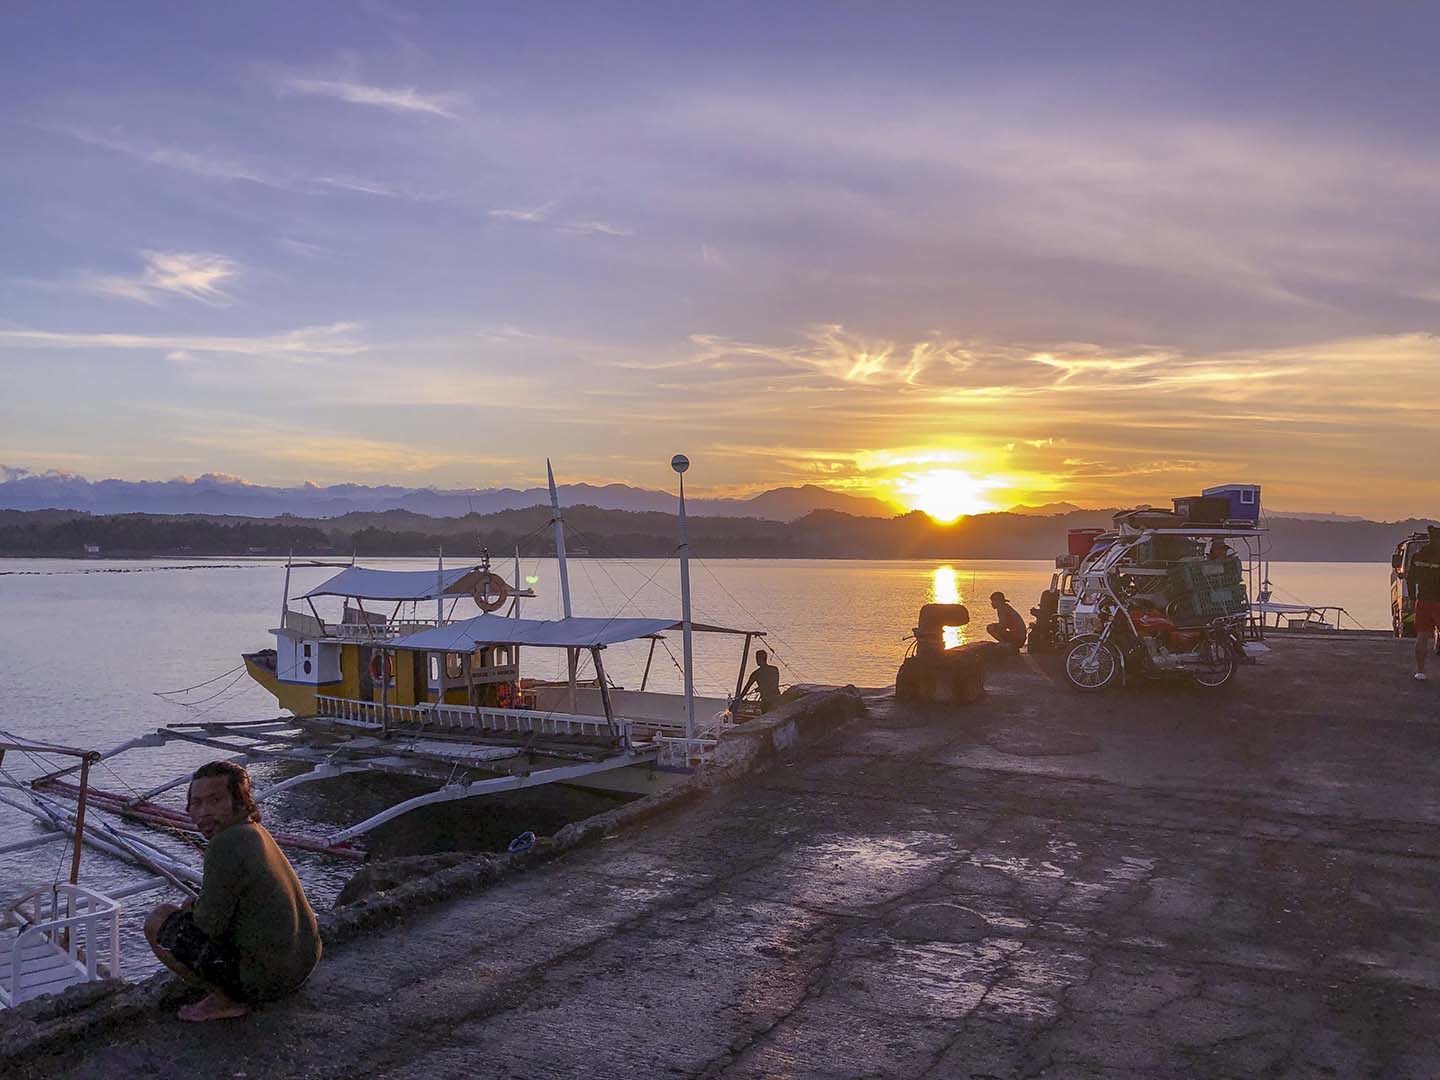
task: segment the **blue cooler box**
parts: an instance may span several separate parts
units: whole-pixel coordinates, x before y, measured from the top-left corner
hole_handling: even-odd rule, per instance
[[[1259,485],[1232,484],[1208,488],[1203,491],[1203,496],[1225,498],[1229,503],[1229,511],[1226,520],[1258,523],[1260,515],[1260,495],[1261,489]]]

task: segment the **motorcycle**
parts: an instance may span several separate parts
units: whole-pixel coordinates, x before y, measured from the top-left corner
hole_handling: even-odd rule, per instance
[[[1169,614],[1142,600],[1125,605],[1109,597],[1098,606],[1100,631],[1074,639],[1065,652],[1064,669],[1068,683],[1081,692],[1100,692],[1123,680],[1127,675],[1150,678],[1184,675],[1205,688],[1219,688],[1230,682],[1241,663],[1248,662],[1243,643],[1244,614],[1220,616],[1199,627],[1179,627]]]

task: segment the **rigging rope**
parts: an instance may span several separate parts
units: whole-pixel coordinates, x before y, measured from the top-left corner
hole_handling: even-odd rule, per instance
[[[46,817],[55,828],[59,827],[34,791],[19,781],[4,767],[0,765],[0,774],[35,805],[42,808]],[[52,885],[59,882],[67,859],[73,857],[73,850],[62,844],[60,854],[52,876]],[[21,749],[21,753],[28,757],[35,766],[41,770],[42,774],[51,770],[47,767],[48,763],[38,760],[26,750]]]
[[[767,632],[764,643],[770,647],[770,653],[790,671],[792,675],[806,682],[813,681],[808,674],[802,672],[783,658],[774,650],[772,640],[780,642],[786,649],[795,648],[788,640],[782,638],[777,634]],[[695,557],[693,561],[700,565],[731,601],[753,624],[759,625],[761,620],[746,608],[726,587],[701,558]],[[797,647],[795,655],[802,655]]]
[[[155,696],[167,697],[185,693],[211,684],[244,668],[246,664],[242,664],[203,682],[192,686],[176,690],[152,692]]]
[[[243,663],[240,669],[233,669],[230,674],[237,670],[240,672],[223,688],[210,696],[194,701],[174,701],[170,703],[189,709],[193,709],[198,706],[214,700],[223,695],[238,683],[248,673],[243,670]]]

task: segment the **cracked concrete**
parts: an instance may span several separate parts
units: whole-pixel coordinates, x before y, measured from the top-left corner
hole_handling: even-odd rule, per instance
[[[1440,1073],[1440,943],[1433,931],[1440,911],[1440,690],[1408,683],[1403,642],[1341,640],[1276,642],[1274,657],[1219,694],[1156,683],[1094,699],[1060,689],[1049,666],[1026,660],[995,674],[988,699],[962,711],[909,711],[877,698],[870,715],[790,768],[779,768],[485,891],[418,914],[402,928],[337,949],[298,996],[251,1019],[194,1029],[163,1016],[27,1067],[37,1077],[427,1077],[1146,1077],[1432,1077]]]

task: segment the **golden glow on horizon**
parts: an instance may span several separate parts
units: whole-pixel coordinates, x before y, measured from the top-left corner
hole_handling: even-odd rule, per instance
[[[958,576],[954,566],[944,565],[934,569],[932,585],[933,602],[947,604],[961,603],[962,599],[959,589]],[[944,644],[946,649],[955,648],[961,644],[961,628],[957,626],[944,626],[942,630]]]
[[[911,508],[923,511],[939,523],[948,524],[963,516],[987,512],[995,508],[982,494],[994,486],[993,482],[981,480],[962,470],[954,469],[937,469],[904,476],[895,483],[895,489],[904,503]]]

